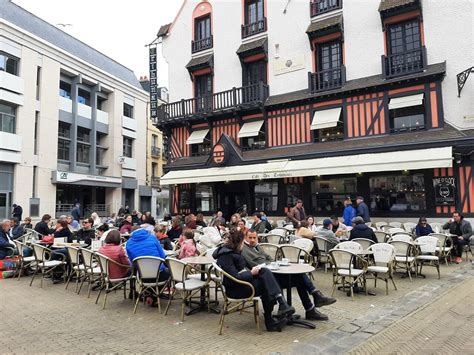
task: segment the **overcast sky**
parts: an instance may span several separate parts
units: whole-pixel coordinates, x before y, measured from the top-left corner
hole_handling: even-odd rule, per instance
[[[15,3],[52,24],[71,24],[71,26],[59,27],[75,37],[134,71],[137,77],[148,75],[148,51],[145,45],[153,41],[161,25],[172,22],[182,3],[182,0],[45,0],[13,0]],[[164,62],[158,62],[159,69],[158,78],[160,86],[167,86],[168,82],[166,66]]]

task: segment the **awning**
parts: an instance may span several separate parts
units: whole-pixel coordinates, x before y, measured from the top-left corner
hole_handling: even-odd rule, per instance
[[[241,138],[258,136],[259,133],[264,122],[263,120],[258,120],[260,121],[256,121],[244,123],[238,134],[238,137]]]
[[[342,107],[324,110],[314,112],[313,119],[311,123],[310,130],[323,129],[337,126],[337,124],[340,118]]]
[[[423,100],[424,94],[422,93],[420,94],[419,94],[407,96],[395,98],[390,99],[389,106],[389,110],[403,108],[405,107],[418,106],[423,104]]]
[[[195,144],[202,144],[209,131],[209,129],[202,129],[204,130],[199,130],[193,131],[189,137],[186,142],[186,144],[190,145]]]
[[[298,177],[324,175],[353,174],[357,173],[428,169],[452,167],[452,147],[436,148],[354,155],[320,158],[314,159],[286,161],[288,160],[275,161],[259,164],[239,166],[173,171],[166,174],[161,178],[161,185],[192,183],[270,179],[290,177]]]

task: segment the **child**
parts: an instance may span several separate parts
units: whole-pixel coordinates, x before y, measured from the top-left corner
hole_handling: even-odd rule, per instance
[[[171,250],[174,248],[173,247],[169,238],[168,239],[167,230],[167,225],[166,221],[164,224],[163,222],[158,225],[160,226],[155,227],[154,232],[157,239],[158,239],[164,250]]]
[[[182,259],[188,257],[198,256],[198,253],[194,239],[194,234],[192,230],[188,229],[186,229],[180,239],[181,248],[180,250],[179,259]]]

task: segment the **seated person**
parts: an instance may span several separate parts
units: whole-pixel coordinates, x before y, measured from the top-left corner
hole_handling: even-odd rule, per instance
[[[95,231],[92,227],[94,222],[91,218],[85,218],[82,223],[83,227],[78,231],[75,237],[71,236],[69,242],[72,242],[73,239],[77,239],[79,241],[84,241],[86,246],[90,246],[92,242],[92,239],[96,238],[95,237]]]
[[[309,223],[307,220],[303,220],[298,222],[293,222],[293,226],[295,230],[295,236],[310,239],[314,239],[316,232],[312,231],[309,227]]]
[[[199,255],[197,250],[196,248],[196,244],[194,240],[194,232],[190,229],[186,229],[183,234],[183,239],[180,238],[181,249],[180,250],[179,259],[182,259],[188,257],[193,257]]]
[[[129,234],[131,231],[132,226],[133,228],[132,217],[131,215],[130,215],[126,215],[120,228],[120,233],[123,234]]]
[[[237,230],[243,231],[242,232],[242,233],[246,234],[249,229],[249,228],[246,227],[246,224],[244,220],[240,220],[238,221]]]
[[[197,226],[196,221],[196,217],[194,214],[190,214],[185,217],[185,224],[186,228],[192,229],[196,229]]]
[[[24,230],[27,229],[33,229],[33,226],[31,222],[32,222],[31,217],[26,217],[24,220],[24,221],[21,225]]]
[[[350,232],[350,235],[349,240],[352,240],[358,238],[368,239],[373,241],[374,243],[378,243],[378,241],[372,228],[371,228],[365,224],[364,219],[360,216],[358,216],[352,219],[353,228]]]
[[[68,227],[72,233],[73,232],[77,231],[80,229],[80,225],[78,221],[74,219],[72,215],[68,215],[67,217],[66,215],[66,220],[68,224]]]
[[[332,222],[332,231],[337,235],[346,235],[347,231],[347,227],[344,223],[340,222],[337,216],[334,215],[330,217],[330,218]]]
[[[68,227],[68,223],[67,223],[66,219],[61,219],[57,221],[57,222],[55,230],[53,234],[55,239],[56,238],[65,238],[65,242],[71,239],[72,234]]]
[[[207,227],[207,225],[205,221],[204,220],[204,215],[202,213],[198,213],[196,216],[196,225],[202,227],[202,228]]]
[[[105,240],[108,235],[109,231],[110,233],[109,226],[107,223],[103,223],[105,224],[100,225],[96,230],[102,244],[104,244]]]
[[[121,236],[119,230],[110,230],[105,239],[105,245],[99,248],[98,252],[106,256],[120,264],[128,266],[130,263],[128,258],[125,254],[124,249],[120,246],[121,240]],[[130,275],[131,269],[117,265],[113,263],[109,263],[109,277],[112,279],[122,278]]]
[[[126,251],[129,259],[131,263],[138,257],[145,256],[149,256],[158,257],[164,259],[167,257],[159,241],[150,233],[144,229],[138,228],[132,232],[126,244]],[[169,279],[169,270],[162,263],[159,281],[163,281]]]
[[[51,220],[51,216],[48,214],[46,214],[42,216],[42,220],[35,225],[34,230],[41,235],[40,236],[40,237],[48,235],[54,233],[54,229],[50,228],[49,228],[48,224],[49,224]]]
[[[253,214],[253,218],[254,222],[252,224],[250,228],[250,230],[257,233],[258,234],[265,233],[266,229],[267,231],[266,222],[262,220],[261,219],[261,215],[258,211]]]
[[[172,221],[171,228],[169,229],[167,234],[169,239],[172,241],[174,241],[180,237],[182,233],[181,221],[179,217],[175,217]]]
[[[426,236],[434,232],[433,231],[433,230],[429,224],[427,224],[427,220],[426,217],[420,217],[417,225],[415,229],[415,233],[417,237],[424,236]]]
[[[292,276],[292,287],[296,287],[301,300],[306,312],[306,320],[328,320],[328,316],[316,310],[315,307],[320,307],[332,304],[336,302],[336,299],[327,297],[317,290],[311,282],[306,274],[298,274]],[[252,268],[263,263],[268,264],[274,261],[258,244],[258,238],[255,232],[251,232],[249,231],[246,236],[244,245],[242,250],[242,254],[248,268]],[[288,279],[285,275],[275,274],[276,279],[282,288],[288,288]],[[314,299],[314,306],[309,297],[308,294],[312,295]]]
[[[167,222],[162,222],[158,225],[160,226],[155,227],[154,232],[155,236],[158,240],[162,246],[164,250],[173,250],[173,247],[170,240],[167,235]]]
[[[286,323],[285,316],[291,316],[296,310],[287,303],[282,294],[281,288],[270,270],[266,268],[254,267],[249,271],[245,270],[245,260],[241,254],[244,242],[244,236],[241,231],[231,230],[223,245],[217,248],[212,256],[223,270],[235,278],[244,281],[251,283],[254,287],[256,296],[261,296],[264,312],[265,324],[268,331],[280,331]],[[250,297],[250,289],[232,281],[224,276],[223,282],[229,297],[238,298]],[[283,317],[279,320],[271,316],[274,306],[278,301],[279,307],[278,314]]]
[[[332,248],[339,243],[339,239],[337,238],[335,234],[332,230],[332,223],[331,219],[326,218],[323,222],[323,226],[319,227],[317,230],[317,235],[323,237],[329,241],[329,249],[333,249]]]
[[[452,237],[453,244],[454,242],[453,255],[456,257],[455,260],[456,263],[462,263],[462,254],[464,245],[468,245],[471,237],[473,233],[471,225],[458,211],[454,211],[452,219],[443,225],[443,229],[448,229],[451,234],[456,236]]]
[[[16,239],[20,238],[25,232],[23,228],[19,223],[18,219],[14,217],[15,218],[11,218],[10,223],[11,221],[11,231],[10,229],[11,238],[15,240]]]
[[[0,260],[2,260],[9,256],[12,256],[14,253],[15,246],[14,242],[10,239],[9,235],[10,227],[10,220],[4,219],[0,226]]]
[[[238,223],[240,220],[240,215],[236,213],[232,215],[229,222],[228,222],[227,226],[229,230],[232,229],[236,229],[238,227]]]

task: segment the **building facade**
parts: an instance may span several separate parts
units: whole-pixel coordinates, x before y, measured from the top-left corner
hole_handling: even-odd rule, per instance
[[[211,213],[220,207],[228,215],[246,206],[250,210],[262,210],[270,215],[283,216],[298,198],[302,198],[307,212],[316,216],[341,215],[344,197],[363,195],[374,217],[445,217],[457,208],[468,216],[474,216],[474,107],[474,78],[463,79],[474,64],[472,19],[474,14],[472,2],[441,2],[433,0],[385,0],[379,1],[305,0],[286,2],[263,0],[226,1],[184,1],[173,23],[161,27],[158,35],[162,40],[162,52],[169,65],[169,103],[160,107],[156,125],[165,133],[165,148],[170,160],[161,183],[172,186],[172,213],[202,212]]]
[[[138,208],[141,200],[140,193],[146,184],[146,135],[148,94],[143,89],[132,71],[8,0],[1,0],[0,31],[0,182],[0,217],[10,216],[12,203],[17,203],[23,207],[24,215],[30,215],[34,218],[46,213],[57,216],[71,211],[73,204],[79,202],[84,216],[96,211],[101,215],[108,215],[118,210],[121,205],[129,205],[130,209]]]

